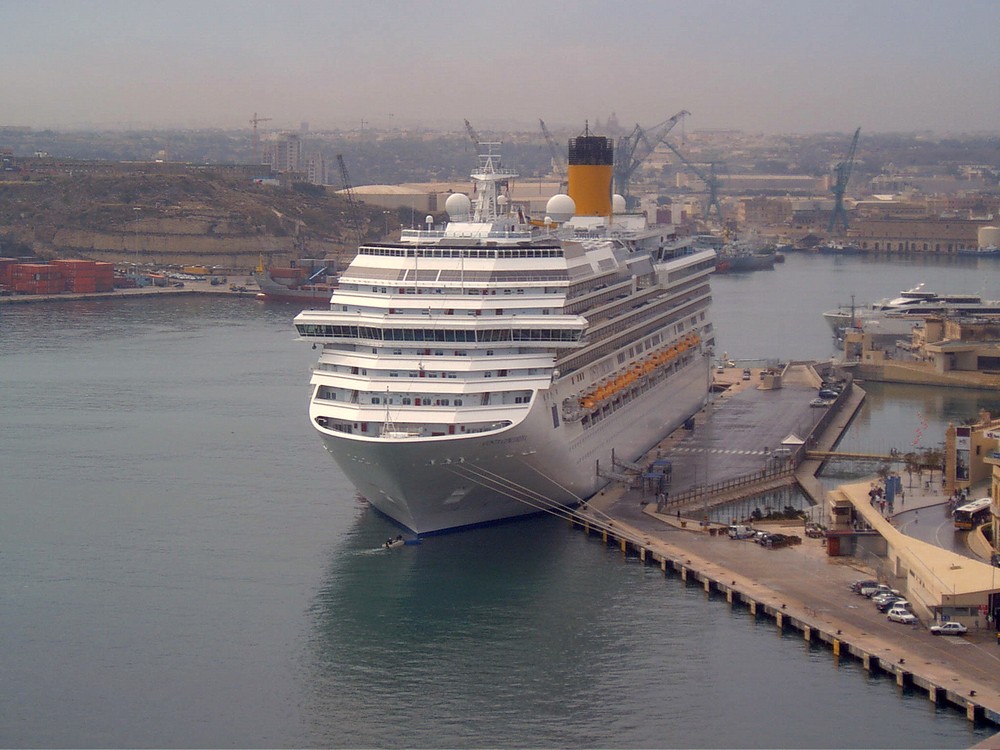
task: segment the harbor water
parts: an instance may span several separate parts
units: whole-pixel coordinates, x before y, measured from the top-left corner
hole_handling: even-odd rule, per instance
[[[317,353],[296,339],[290,322],[297,308],[236,298],[190,296],[0,306],[0,726],[0,745],[27,747],[969,747],[993,732],[861,668],[724,602],[630,560],[558,520],[545,517],[435,537],[391,551],[380,545],[400,530],[361,501],[323,450],[306,417],[309,369]],[[773,271],[713,279],[718,346],[733,358],[826,358],[834,345],[820,313],[855,296],[861,304],[926,280],[928,287],[1000,298],[1000,290],[979,288],[1000,266],[990,259],[908,262],[794,255]],[[844,448],[877,450],[941,442],[943,425],[1000,406],[997,394],[870,384],[868,402],[843,442]]]

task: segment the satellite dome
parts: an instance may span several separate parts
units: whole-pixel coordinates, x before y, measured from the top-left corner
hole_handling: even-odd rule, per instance
[[[614,194],[612,197],[612,211],[616,214],[625,213],[627,209],[627,204],[625,198],[619,194]]]
[[[551,197],[547,203],[545,211],[547,217],[550,217],[555,223],[563,223],[571,219],[576,214],[576,206],[575,202],[569,195],[563,194],[558,194]]]
[[[445,200],[445,208],[451,220],[467,220],[469,216],[471,208],[471,201],[464,193],[453,193]]]

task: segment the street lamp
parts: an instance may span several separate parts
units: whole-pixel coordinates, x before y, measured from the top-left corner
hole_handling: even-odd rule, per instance
[[[137,207],[133,207],[134,216],[133,225],[134,229],[135,245],[134,255],[135,259],[134,266],[134,270],[137,276],[138,274],[138,263],[139,249],[138,228],[139,212],[141,212],[141,208]]]

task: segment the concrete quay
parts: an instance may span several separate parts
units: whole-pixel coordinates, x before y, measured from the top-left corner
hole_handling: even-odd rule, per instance
[[[211,285],[207,280],[203,282],[187,282],[184,287],[162,287],[150,286],[130,289],[122,288],[107,292],[87,292],[83,293],[65,292],[57,294],[16,294],[0,296],[0,305],[33,304],[52,302],[70,302],[88,300],[123,299],[134,299],[154,296],[213,295],[218,296],[241,297],[255,299],[259,289],[254,285],[247,287],[242,291],[231,290],[228,285]]]
[[[1000,724],[1000,645],[992,628],[972,629],[965,637],[935,637],[923,626],[892,623],[867,600],[851,592],[848,584],[859,578],[876,577],[872,570],[853,557],[828,557],[824,539],[804,538],[803,544],[771,550],[747,540],[731,540],[715,526],[701,524],[700,504],[689,509],[669,507],[658,513],[652,498],[642,490],[615,483],[572,514],[571,524],[621,549],[623,555],[660,567],[664,574],[705,589],[706,596],[723,600],[731,607],[744,606],[757,617],[771,619],[779,631],[795,630],[808,642],[829,646],[832,658],[856,658],[869,673],[890,676],[901,689],[920,689],[933,703],[951,705],[972,721]],[[699,413],[693,434],[738,436],[750,430],[731,428],[731,420],[762,413],[770,423],[783,410],[762,408],[773,392],[759,390],[756,379],[741,382],[717,404]],[[672,459],[674,478],[703,475],[699,462],[705,451],[676,451],[692,437],[692,431],[678,430],[646,455],[650,461],[658,456]],[[859,391],[846,399],[807,440],[815,450],[829,450],[842,435],[864,396]],[[824,492],[814,474],[820,469],[820,460],[804,461],[796,467],[795,478],[816,501],[824,502]],[[940,504],[944,499],[932,487],[906,491],[906,511]],[[785,522],[781,525],[758,523],[754,525],[803,536],[803,522]],[[744,454],[707,453],[712,475],[727,456]],[[796,419],[791,412],[770,430],[784,431],[787,418]],[[1000,748],[1000,734],[983,745]],[[678,472],[683,456],[692,466]],[[729,465],[735,473],[742,458]]]

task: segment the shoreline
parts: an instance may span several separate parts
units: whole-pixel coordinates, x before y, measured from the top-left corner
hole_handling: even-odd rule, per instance
[[[754,616],[772,619],[779,632],[794,628],[808,642],[827,646],[835,660],[847,656],[861,661],[867,673],[892,675],[900,690],[920,688],[935,705],[948,704],[965,713],[970,722],[987,722],[1000,729],[1000,640],[989,622],[958,639],[933,637],[923,624],[908,626],[891,623],[868,602],[849,590],[849,584],[860,577],[876,577],[877,571],[855,556],[828,556],[825,537],[817,541],[804,535],[804,522],[755,522],[757,528],[782,525],[782,532],[804,536],[801,544],[770,550],[746,540],[729,540],[719,524],[702,525],[695,516],[656,512],[656,504],[644,503],[643,492],[617,484],[611,486],[570,515],[570,525],[620,548],[623,556],[661,567],[664,576],[679,577],[686,585],[700,585],[708,597],[724,597],[730,607],[745,606]],[[906,490],[906,512],[942,504],[944,499],[933,486]],[[861,507],[866,504],[871,478],[840,485],[822,494],[849,496]],[[847,413],[827,426],[818,437],[818,443],[834,445],[850,424]],[[804,474],[818,473],[821,462],[806,462],[795,471],[801,485]],[[1000,747],[999,734],[984,746]],[[820,487],[816,477],[809,483]]]

